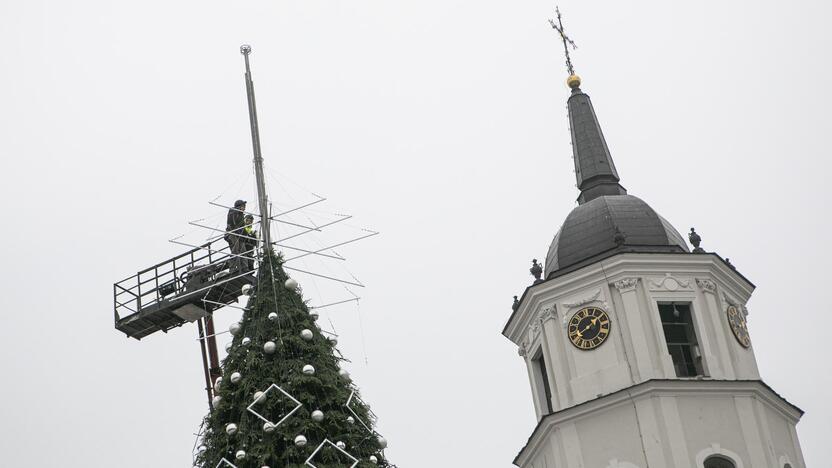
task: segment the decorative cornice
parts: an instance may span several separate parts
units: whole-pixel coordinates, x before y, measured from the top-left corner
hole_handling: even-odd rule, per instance
[[[563,303],[563,306],[570,308],[578,307],[589,303],[597,300],[601,293],[601,289],[599,288],[593,292],[589,295],[578,300],[574,302],[568,303]]]
[[[556,306],[554,305],[547,307],[543,308],[538,316],[538,320],[542,323],[548,320],[557,318]]]
[[[703,292],[707,292],[716,295],[716,283],[710,279],[700,278],[696,278],[696,284]]]
[[[690,281],[673,277],[671,273],[665,273],[664,278],[655,279],[651,278],[649,281],[652,290],[660,290],[675,291],[679,289],[690,289]]]
[[[621,280],[614,282],[614,286],[622,293],[634,290],[637,286],[640,279],[636,277],[634,278],[625,278]]]
[[[522,357],[526,357],[527,353],[527,342],[524,341],[519,345],[518,350],[518,355]]]

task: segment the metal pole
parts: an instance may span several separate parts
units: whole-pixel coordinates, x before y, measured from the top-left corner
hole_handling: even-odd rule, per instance
[[[206,352],[205,335],[203,325],[202,326],[203,318],[197,319],[199,335],[199,341],[202,357],[206,386],[206,390],[208,398],[208,404],[211,411],[213,411],[212,391],[213,387],[210,378],[210,374]]]
[[[259,133],[254,92],[254,87],[251,75],[249,59],[251,52],[251,46],[247,45],[242,45],[240,51],[244,55],[246,71],[245,75],[247,96],[251,131],[255,172],[258,195],[258,199],[261,222],[262,239],[264,252],[271,248],[270,233],[270,216],[264,178],[263,167],[263,160],[261,152]]]

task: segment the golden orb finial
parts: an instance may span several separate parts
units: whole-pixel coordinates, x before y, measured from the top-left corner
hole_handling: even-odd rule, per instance
[[[581,84],[581,80],[579,76],[575,74],[571,74],[567,79],[566,82],[569,88],[574,89],[578,88]]]

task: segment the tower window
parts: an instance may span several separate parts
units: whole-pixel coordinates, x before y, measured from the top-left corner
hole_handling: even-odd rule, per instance
[[[552,393],[545,361],[543,354],[541,353],[540,355],[533,359],[534,371],[537,378],[538,393],[545,402],[541,400],[541,408],[546,408],[546,414],[553,413],[552,398]]]
[[[704,375],[699,348],[692,319],[690,303],[660,303],[658,305],[668,351],[672,358],[677,377],[691,377]],[[715,464],[713,468],[721,467]]]
[[[704,468],[737,468],[733,461],[725,457],[719,456],[711,456],[704,461]]]

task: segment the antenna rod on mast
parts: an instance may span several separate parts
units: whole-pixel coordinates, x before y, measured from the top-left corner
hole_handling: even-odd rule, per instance
[[[265,184],[263,168],[263,160],[261,152],[258,124],[253,83],[250,70],[249,57],[251,53],[251,45],[244,44],[240,48],[240,52],[244,56],[246,72],[245,75],[247,96],[251,131],[254,160],[254,164],[258,196],[259,209],[261,218],[261,226],[263,246],[263,252],[271,248],[270,229],[270,214],[268,206],[268,200],[265,188]]]

